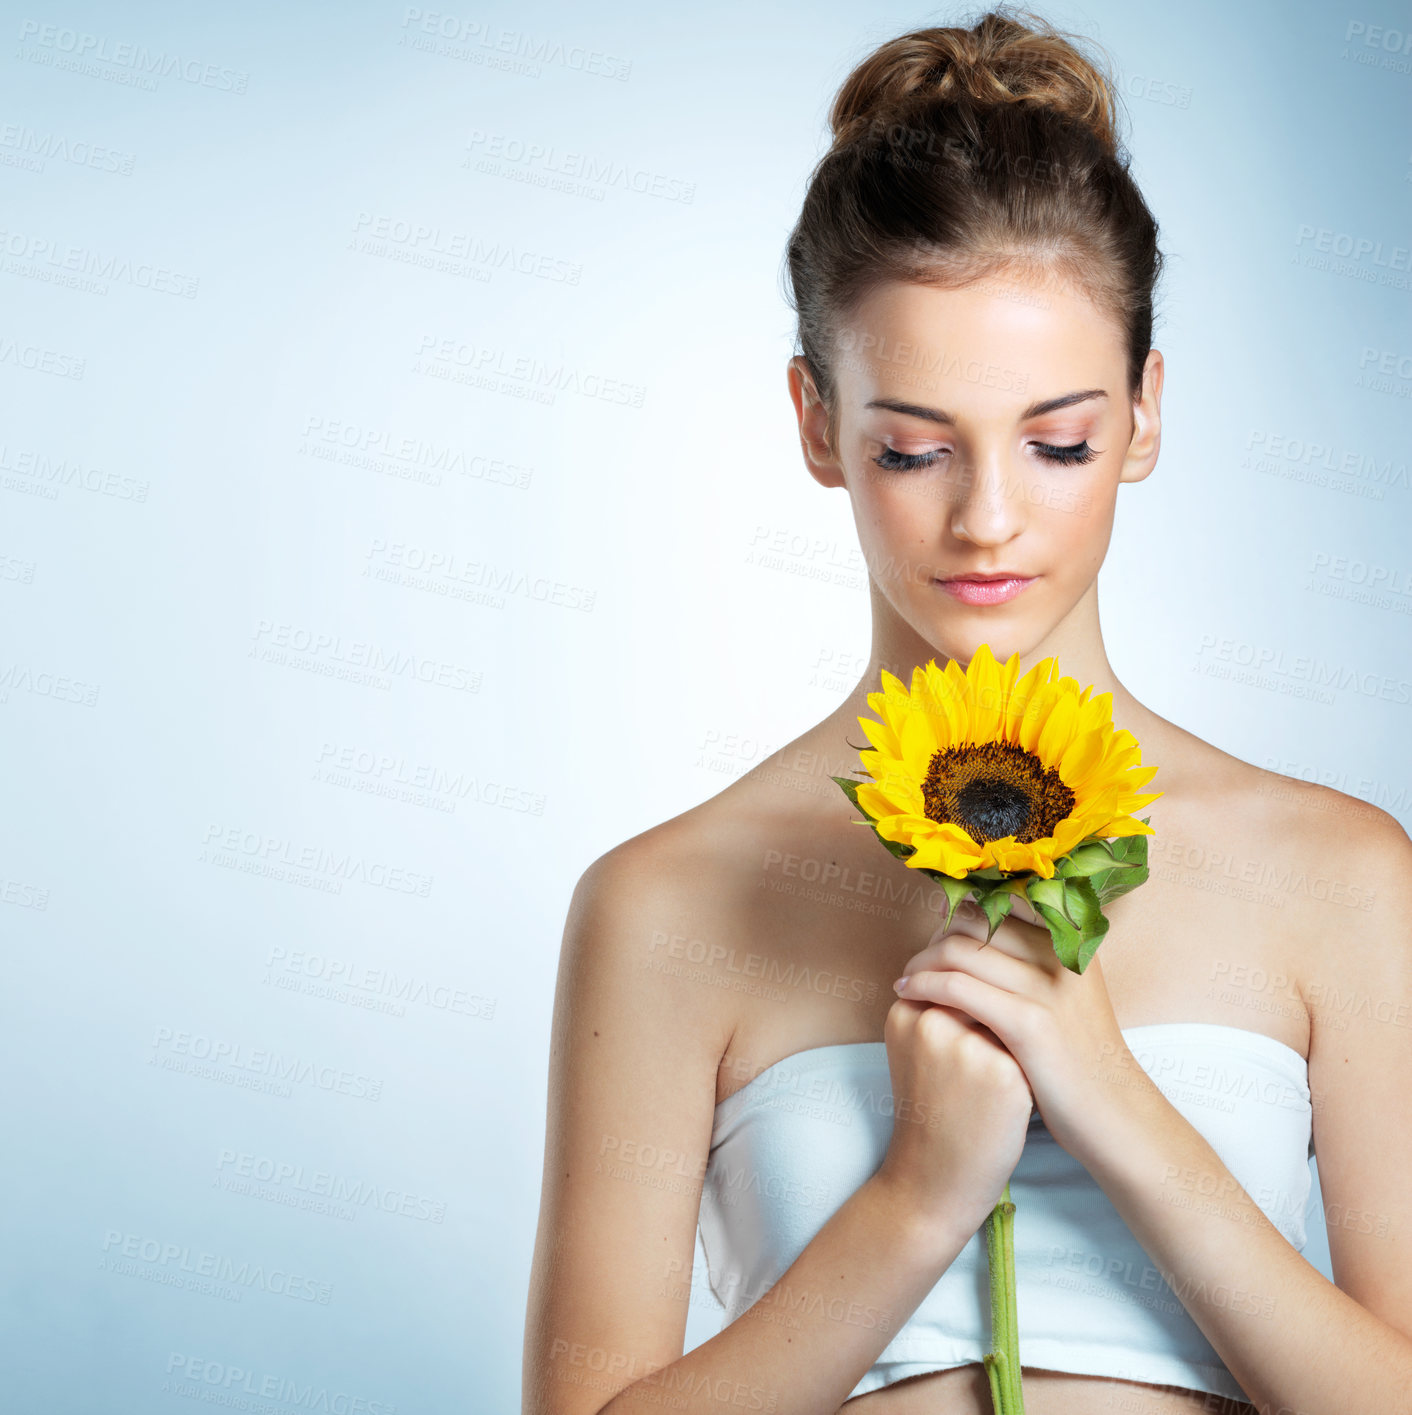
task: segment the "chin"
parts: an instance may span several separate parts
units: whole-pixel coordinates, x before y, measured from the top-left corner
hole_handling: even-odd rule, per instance
[[[924,636],[929,644],[933,645],[936,657],[954,659],[962,669],[967,667],[981,643],[987,643],[998,663],[1005,663],[1013,653],[1018,652],[1023,661],[1041,639],[1008,627],[989,634],[980,629],[960,634],[953,630]]]

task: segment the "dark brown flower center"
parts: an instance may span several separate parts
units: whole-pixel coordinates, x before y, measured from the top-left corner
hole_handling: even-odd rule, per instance
[[[1016,745],[1000,742],[953,747],[934,753],[921,787],[926,817],[940,823],[956,823],[979,844],[1013,835],[1021,844],[1047,837],[1071,813],[1076,797],[1054,768],[1044,766],[1035,756]]]

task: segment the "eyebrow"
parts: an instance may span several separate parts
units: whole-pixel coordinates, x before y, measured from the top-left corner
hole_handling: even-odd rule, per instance
[[[882,408],[925,420],[954,426],[957,420],[951,413],[895,399],[882,398],[872,400],[864,405],[867,409]],[[1034,403],[1022,412],[1020,420],[1024,421],[1089,399],[1109,397],[1105,389],[1089,389],[1076,391]]]

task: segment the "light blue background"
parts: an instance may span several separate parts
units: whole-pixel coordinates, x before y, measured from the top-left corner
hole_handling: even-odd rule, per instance
[[[859,565],[848,503],[807,479],[784,383],[792,336],[779,265],[837,86],[857,60],[888,36],[962,12],[889,5],[478,5],[423,23],[404,5],[97,6],[5,7],[0,111],[0,511],[0,727],[5,739],[3,880],[6,1082],[4,1385],[15,1410],[122,1415],[191,1408],[171,1386],[205,1361],[413,1412],[518,1410],[524,1311],[542,1160],[548,1032],[564,909],[581,869],[615,843],[693,805],[828,712],[842,692],[816,682],[868,652],[867,593],[810,572]],[[1406,682],[1408,675],[1409,60],[1367,35],[1412,24],[1403,5],[1265,4],[1070,4],[1044,13],[1106,45],[1125,88],[1135,166],[1170,257],[1157,340],[1168,361],[1162,458],[1149,481],[1126,490],[1100,590],[1109,655],[1125,683],[1155,710],[1244,759],[1335,784],[1409,819],[1408,704],[1348,688],[1326,703],[1293,695],[1298,658]],[[382,1197],[341,1217],[301,1206],[320,1172]],[[1206,675],[1228,638],[1227,662],[1280,660],[1271,688]],[[784,571],[746,563],[752,544],[783,530],[808,546]],[[206,1261],[246,1275],[214,1293],[177,1284]],[[269,1052],[299,1068],[285,1095],[258,1090]],[[1364,603],[1343,557],[1400,586]],[[1371,247],[1328,269],[1303,261],[1345,241]],[[714,1334],[720,1314],[696,1302],[688,1345]],[[1309,478],[1348,456],[1359,470],[1328,485]],[[232,1181],[275,1167],[279,1183],[243,1193]],[[1315,1198],[1308,1255],[1327,1272]],[[574,153],[607,174],[564,179]],[[355,973],[360,985],[330,998],[315,988]],[[174,71],[142,79],[136,49]],[[213,1080],[195,1054],[225,1048]],[[414,991],[389,1004],[388,972]],[[91,288],[46,278],[77,267]]]

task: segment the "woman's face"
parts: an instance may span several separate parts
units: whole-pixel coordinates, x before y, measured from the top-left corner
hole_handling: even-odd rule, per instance
[[[983,640],[1001,660],[1017,650],[1024,659],[1061,624],[1091,588],[1109,545],[1118,484],[1146,477],[1156,459],[1160,434],[1161,354],[1149,355],[1142,398],[1136,406],[1127,397],[1123,335],[1079,290],[1036,278],[1001,277],[953,291],[899,282],[874,290],[839,332],[833,356],[838,403],[837,459],[824,446],[825,414],[803,372],[790,373],[810,470],[823,484],[847,486],[871,579],[902,620],[938,651],[965,664]],[[965,577],[1007,576],[987,587]]]

